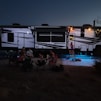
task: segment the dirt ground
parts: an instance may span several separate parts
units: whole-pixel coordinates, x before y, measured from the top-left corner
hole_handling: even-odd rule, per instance
[[[0,101],[41,101],[101,101],[101,75],[97,74],[94,67],[86,67],[68,66],[64,66],[64,71],[57,72],[49,70],[33,70],[30,72],[23,72],[20,67],[17,66],[12,64],[13,65],[8,65],[8,60],[0,60]]]

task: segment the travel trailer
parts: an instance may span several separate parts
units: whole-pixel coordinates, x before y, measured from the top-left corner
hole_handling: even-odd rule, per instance
[[[93,28],[92,26],[75,26],[71,27],[63,26],[51,26],[47,25],[35,26],[26,26],[16,25],[12,25],[10,26],[0,26],[0,49],[21,49],[23,47],[27,48],[40,49],[64,49],[66,50],[71,48],[70,45],[71,41],[72,42],[75,49],[79,49],[81,51],[93,51],[97,45],[101,45],[101,27],[97,27]]]
[[[1,26],[0,29],[0,40],[1,38],[0,47],[2,49],[21,49],[23,47],[27,48],[42,49],[66,49],[67,46],[65,45],[67,44],[66,40],[67,36],[66,29],[65,27],[51,26],[23,26],[19,25],[15,26],[13,25],[11,26]]]

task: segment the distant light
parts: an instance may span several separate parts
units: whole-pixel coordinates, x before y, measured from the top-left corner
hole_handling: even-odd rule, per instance
[[[68,30],[70,32],[74,31],[74,29],[71,25],[70,27],[69,25]]]
[[[92,27],[91,29],[89,26],[88,31],[92,31]]]
[[[101,29],[97,29],[96,31],[95,29],[95,33],[99,34],[100,32],[101,34]]]
[[[73,27],[70,27],[70,31],[73,31],[74,30]]]

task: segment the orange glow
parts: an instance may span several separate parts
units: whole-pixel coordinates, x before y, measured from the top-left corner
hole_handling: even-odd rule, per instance
[[[68,27],[69,32],[75,31],[73,30],[75,29],[71,26]]]
[[[92,27],[91,29],[89,26],[88,31],[92,31]]]

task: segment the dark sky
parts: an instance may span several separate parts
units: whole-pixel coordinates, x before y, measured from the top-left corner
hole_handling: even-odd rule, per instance
[[[9,25],[16,22],[17,23],[19,23],[23,25],[41,25],[43,23],[48,23],[50,25],[78,25],[89,24],[93,24],[93,20],[97,18],[100,18],[101,20],[101,0],[0,0],[0,25]]]

